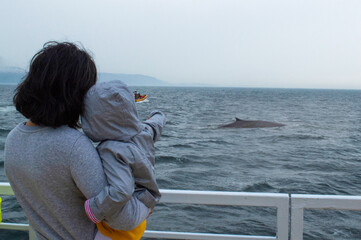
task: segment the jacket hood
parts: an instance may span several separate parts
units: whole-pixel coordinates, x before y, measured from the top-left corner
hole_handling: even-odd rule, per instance
[[[94,86],[90,88],[85,97],[84,104],[84,111],[82,117],[82,129],[89,138],[96,142],[106,140],[115,140],[128,141],[142,130],[142,125],[138,117],[135,102],[134,95],[126,85],[120,81],[112,81],[108,82],[96,83]]]

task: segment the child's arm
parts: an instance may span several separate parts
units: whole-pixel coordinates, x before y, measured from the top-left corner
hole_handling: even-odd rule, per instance
[[[152,162],[148,160],[149,154],[154,154],[150,152],[146,153],[143,151],[146,149],[139,148],[136,144],[132,144],[129,148],[133,155],[134,162],[131,166],[136,186],[134,195],[135,194],[139,200],[145,204],[149,208],[153,208],[160,200],[161,196],[156,180],[154,168]],[[148,140],[152,141],[149,137]]]
[[[160,138],[162,130],[166,122],[166,116],[160,111],[152,111],[148,119],[144,123],[150,126],[153,130],[153,139],[155,143],[159,138]]]
[[[108,141],[98,146],[97,150],[102,159],[104,171],[109,185],[104,188],[98,195],[90,199],[85,202],[85,209],[89,219],[96,223],[105,220],[108,224],[111,227],[122,230],[128,230],[138,226],[141,222],[145,220],[149,213],[150,209],[143,204],[136,196],[134,192],[135,183],[131,167],[133,157],[131,153],[123,143],[112,141]],[[127,212],[129,212],[133,218],[129,218],[129,214],[124,214],[123,208],[128,209]],[[115,148],[118,152],[113,152]],[[128,225],[124,225],[125,221]]]
[[[152,209],[151,209],[146,206],[137,198],[134,193],[132,197],[122,208],[115,210],[112,214],[108,216],[103,220],[112,228],[118,230],[128,231],[132,230],[138,226],[147,218],[148,218],[151,213]],[[92,210],[86,210],[89,219],[95,223],[99,223],[99,221],[94,219],[90,215]]]

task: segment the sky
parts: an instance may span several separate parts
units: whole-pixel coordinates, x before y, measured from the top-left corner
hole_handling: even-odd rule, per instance
[[[28,69],[30,60],[35,53],[41,49],[44,43],[51,40],[78,42],[93,54],[99,72],[137,74],[149,75],[173,84],[238,87],[309,88],[361,89],[361,0],[158,0],[149,1],[91,0],[46,0],[0,0],[0,67],[13,66]]]

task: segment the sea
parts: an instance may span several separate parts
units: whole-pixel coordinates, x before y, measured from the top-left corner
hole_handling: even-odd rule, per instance
[[[160,189],[200,190],[246,192],[316,194],[349,195],[361,195],[361,91],[357,90],[275,89],[249,88],[167,87],[130,87],[142,94],[148,94],[148,100],[137,104],[139,118],[144,121],[151,111],[157,109],[163,111],[167,117],[167,123],[163,131],[160,141],[156,143],[156,175]],[[158,204],[148,221],[148,230],[275,236],[276,232],[276,212],[274,208],[172,204]],[[320,210],[305,210],[304,239],[361,239],[361,213],[356,211]],[[25,119],[17,112],[12,103],[12,97],[15,86],[0,85],[0,181],[8,181],[4,171],[4,144],[9,131]],[[27,222],[25,215],[13,196],[3,196],[2,212],[4,222]],[[246,120],[257,120],[270,121],[285,124],[285,127],[238,129],[218,128],[221,125],[233,122],[235,117]],[[27,239],[27,232],[0,230],[0,239]]]

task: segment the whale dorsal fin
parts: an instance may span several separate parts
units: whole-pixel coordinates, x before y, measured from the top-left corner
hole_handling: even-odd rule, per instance
[[[243,120],[236,117],[236,121],[243,121]]]

